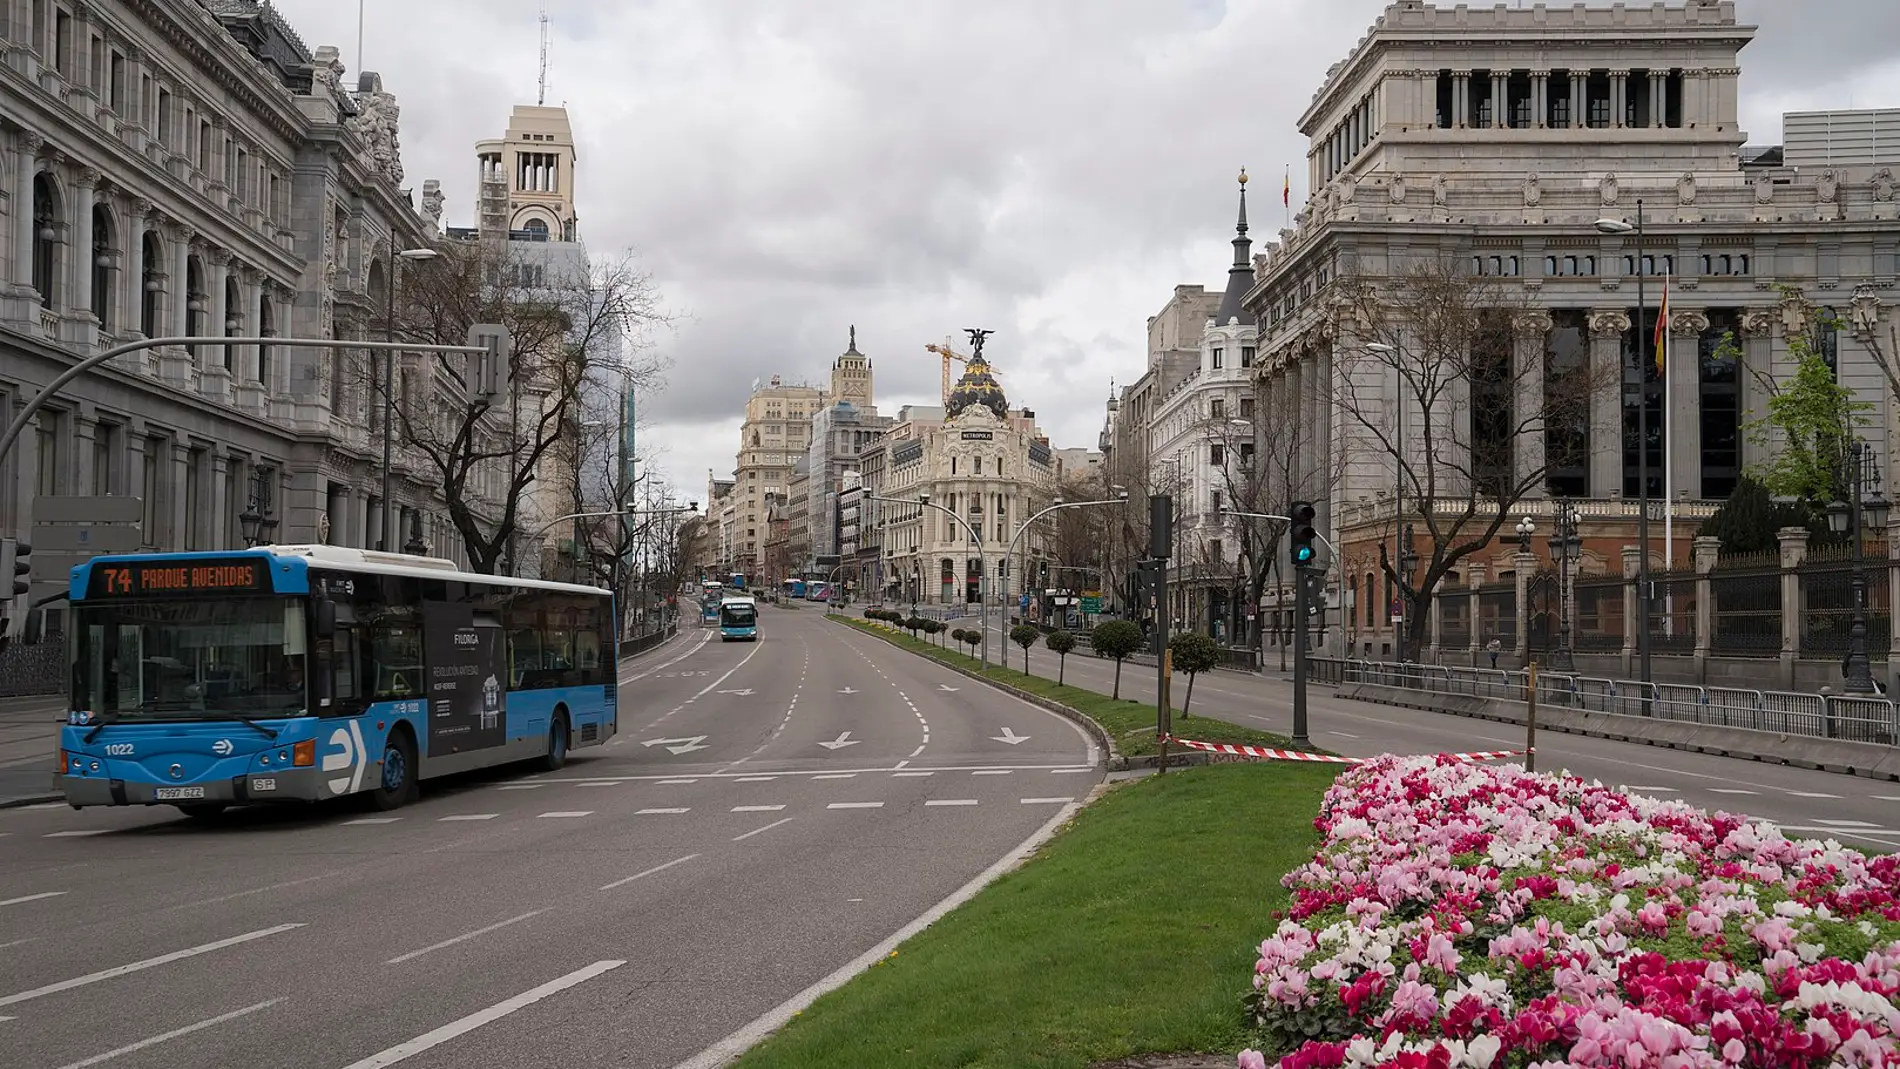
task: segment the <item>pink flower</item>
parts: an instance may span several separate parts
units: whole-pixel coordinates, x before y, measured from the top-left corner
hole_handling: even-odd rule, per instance
[[[1249,1049],[1242,1051],[1238,1057],[1237,1069],[1266,1069],[1267,1063],[1263,1055],[1258,1051]]]

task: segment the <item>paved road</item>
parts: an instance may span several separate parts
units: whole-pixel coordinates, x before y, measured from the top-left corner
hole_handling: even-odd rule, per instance
[[[694,634],[623,669],[622,736],[554,774],[490,774],[428,789],[419,804],[397,812],[257,810],[201,826],[165,810],[31,808],[0,811],[0,1046],[10,1067],[279,1065],[291,1057],[310,1069],[674,1066],[874,947],[1048,824],[1102,779],[1094,745],[1071,723],[804,612],[765,610],[763,642],[725,645]]]
[[[0,804],[9,799],[43,795],[50,792],[58,727],[63,718],[64,704],[59,696],[0,697]]]
[[[1888,852],[1900,850],[1900,783],[1896,783],[1546,731],[1538,735],[1539,764],[1543,770],[1564,769],[1638,792],[1775,821],[1791,836],[1836,838],[1850,846]],[[1347,756],[1523,748],[1524,734],[1510,725],[1334,698],[1322,684],[1309,689],[1309,732],[1317,745]],[[1189,713],[1283,734],[1291,732],[1291,683],[1274,673],[1254,675],[1217,670],[1196,680]],[[1114,664],[1086,653],[1067,657],[1067,681],[1106,693],[1112,688]],[[1121,695],[1154,705],[1156,667],[1129,663],[1122,668]],[[1054,678],[1058,659],[1038,645],[1030,655],[1034,673]],[[1023,650],[1010,644],[1008,665],[1021,669]],[[1185,678],[1177,676],[1172,686],[1175,705],[1183,700]],[[1193,738],[1192,717],[1175,725],[1178,736]]]

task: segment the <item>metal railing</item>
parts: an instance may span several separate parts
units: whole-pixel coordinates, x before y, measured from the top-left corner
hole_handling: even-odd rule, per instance
[[[1808,737],[1900,746],[1900,715],[1893,700],[1874,696],[1788,692],[1758,689],[1634,681],[1539,671],[1538,703],[1581,710],[1755,730]],[[1526,671],[1318,657],[1308,657],[1314,680],[1342,685],[1360,683],[1443,694],[1523,701],[1529,681]]]

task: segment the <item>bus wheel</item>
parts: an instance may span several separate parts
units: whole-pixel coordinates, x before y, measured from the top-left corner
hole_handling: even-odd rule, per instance
[[[220,816],[227,810],[227,805],[223,803],[195,803],[191,804],[183,804],[176,806],[184,816],[196,820],[210,820]]]
[[[569,747],[569,727],[565,711],[557,710],[553,716],[549,732],[548,751],[537,763],[541,771],[553,772],[562,769],[567,763]]]
[[[416,771],[416,748],[413,739],[406,730],[395,730],[390,733],[385,745],[380,781],[369,794],[369,800],[375,809],[384,811],[396,809],[412,801],[417,792]]]

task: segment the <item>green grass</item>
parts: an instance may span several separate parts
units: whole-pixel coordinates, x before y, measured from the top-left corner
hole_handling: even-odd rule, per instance
[[[1067,706],[1091,717],[1112,736],[1124,756],[1158,754],[1159,746],[1154,733],[1156,715],[1154,703],[1120,699],[1071,685],[1059,685],[1052,679],[994,665],[985,668],[977,658],[901,633],[893,634],[868,621],[835,614],[830,618],[891,641],[901,647]],[[1275,748],[1290,748],[1290,741],[1285,737],[1203,716],[1185,717],[1177,707],[1173,712],[1174,734],[1203,741]],[[1153,670],[1151,666],[1123,664],[1124,674]],[[1174,690],[1185,694],[1185,678],[1176,677]],[[1021,649],[1011,644],[1008,651],[1021,664]],[[1070,659],[1094,657],[1090,652],[1070,653]],[[1171,747],[1171,752],[1182,752],[1180,747]]]
[[[1236,1053],[1248,1040],[1241,998],[1249,988],[1258,941],[1272,932],[1271,912],[1287,903],[1280,877],[1311,857],[1318,843],[1311,819],[1337,770],[1312,765],[1248,764],[1189,768],[1116,788],[1082,812],[1027,865],[1003,877],[842,988],[825,996],[737,1063],[737,1069],[813,1069],[843,1066],[903,1066],[907,1069],[1080,1069],[1096,1061],[1152,1053]]]

